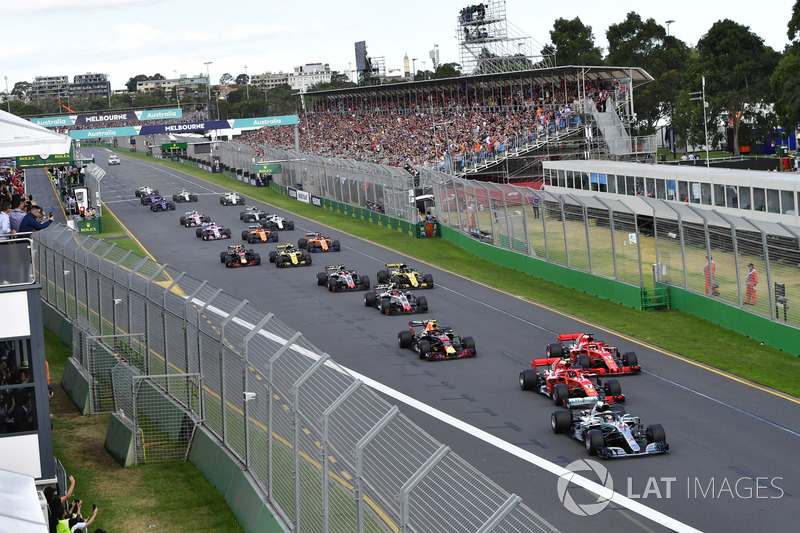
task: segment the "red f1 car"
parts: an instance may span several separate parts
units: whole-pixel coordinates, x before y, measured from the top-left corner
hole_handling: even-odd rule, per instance
[[[548,358],[568,358],[573,365],[598,374],[633,374],[642,372],[638,362],[638,358],[634,352],[627,352],[620,354],[617,348],[610,346],[602,341],[595,340],[591,334],[585,333],[575,333],[571,334],[559,334],[557,338],[558,343],[548,344],[546,352]]]
[[[611,404],[625,402],[625,397],[621,391],[621,387],[617,379],[608,379],[603,383],[596,373],[584,370],[578,367],[574,367],[570,361],[559,357],[536,359],[531,360],[531,369],[523,370],[519,376],[519,385],[522,390],[533,390],[551,398],[555,405],[569,408],[593,405],[600,401]]]

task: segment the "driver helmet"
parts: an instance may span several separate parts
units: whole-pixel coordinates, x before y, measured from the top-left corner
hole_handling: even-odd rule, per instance
[[[426,331],[430,331],[435,329],[438,328],[438,324],[436,320],[430,320],[426,325]]]
[[[321,234],[320,233],[316,233],[316,238],[321,238]]]
[[[236,251],[239,252],[243,250],[244,248],[245,247],[241,244],[237,244],[235,248]]]
[[[605,413],[607,414],[603,415],[603,421],[608,422],[613,422],[614,420],[614,418],[613,414],[609,413]]]

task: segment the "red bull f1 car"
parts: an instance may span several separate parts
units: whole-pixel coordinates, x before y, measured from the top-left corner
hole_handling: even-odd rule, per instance
[[[277,246],[278,250],[269,252],[269,261],[276,264],[279,268],[283,267],[310,266],[312,263],[311,255],[303,250],[296,250],[290,242],[289,244]]]
[[[228,268],[234,268],[238,267],[260,265],[261,263],[260,255],[252,249],[247,249],[241,244],[228,246],[226,251],[220,253],[220,260]]]
[[[317,284],[320,286],[327,286],[329,291],[335,292],[368,290],[370,287],[370,282],[369,277],[360,275],[357,271],[346,269],[345,265],[330,265],[325,267],[325,272],[321,272],[317,274]]]
[[[591,406],[602,400],[610,404],[625,402],[625,397],[622,393],[620,383],[615,379],[608,379],[604,382],[593,372],[585,371],[579,367],[574,367],[570,361],[560,358],[532,359],[530,369],[523,370],[519,375],[519,385],[522,390],[531,390],[536,391],[552,399],[555,405],[569,408]]]
[[[364,296],[364,302],[366,307],[375,307],[381,311],[383,315],[401,314],[424,313],[428,311],[428,305],[425,296],[416,296],[411,292],[398,289],[392,284],[379,284],[374,287],[373,291],[366,292]]]
[[[330,239],[329,237],[323,236],[319,233],[310,232],[305,234],[305,237],[300,238],[298,241],[298,248],[305,249],[311,252],[337,252],[341,251],[341,247],[339,241]]]
[[[398,343],[400,348],[410,348],[417,352],[421,359],[432,360],[464,358],[476,356],[476,349],[474,339],[470,336],[462,337],[454,333],[452,328],[448,326],[440,326],[435,319],[421,321],[410,321],[408,330],[401,331],[398,335]]]
[[[432,274],[423,274],[415,269],[409,267],[404,263],[386,263],[386,269],[379,271],[377,275],[378,283],[394,283],[398,288],[405,289],[432,289],[434,286]]]
[[[627,352],[620,354],[617,348],[610,346],[602,341],[595,340],[591,334],[583,333],[575,333],[571,334],[561,334],[557,336],[558,343],[549,344],[546,351],[548,358],[568,358],[574,365],[598,374],[634,374],[642,372],[638,362],[638,358],[634,352]]]

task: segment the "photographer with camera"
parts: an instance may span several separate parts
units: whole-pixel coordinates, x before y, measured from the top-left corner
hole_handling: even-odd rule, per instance
[[[20,223],[19,233],[31,232],[41,230],[47,228],[53,221],[53,216],[52,211],[49,215],[49,218],[44,222],[39,222],[39,217],[41,214],[41,207],[35,204],[30,206],[30,210]]]

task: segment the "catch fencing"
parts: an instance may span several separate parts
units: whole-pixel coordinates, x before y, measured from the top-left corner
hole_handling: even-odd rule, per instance
[[[196,424],[204,424],[252,475],[273,511],[291,531],[464,531],[555,531],[546,521],[410,421],[373,390],[291,328],[245,300],[239,300],[208,283],[124,250],[114,244],[75,233],[61,225],[34,234],[37,280],[41,283],[43,298],[74,322],[83,335],[82,348],[92,338],[104,346],[114,342],[136,346],[135,354],[145,354],[140,365],[118,360],[109,372],[115,376],[114,393],[115,411],[136,414],[138,454],[143,462],[156,453],[180,455],[180,442],[190,442]],[[83,372],[92,373],[82,352],[75,354]]]

